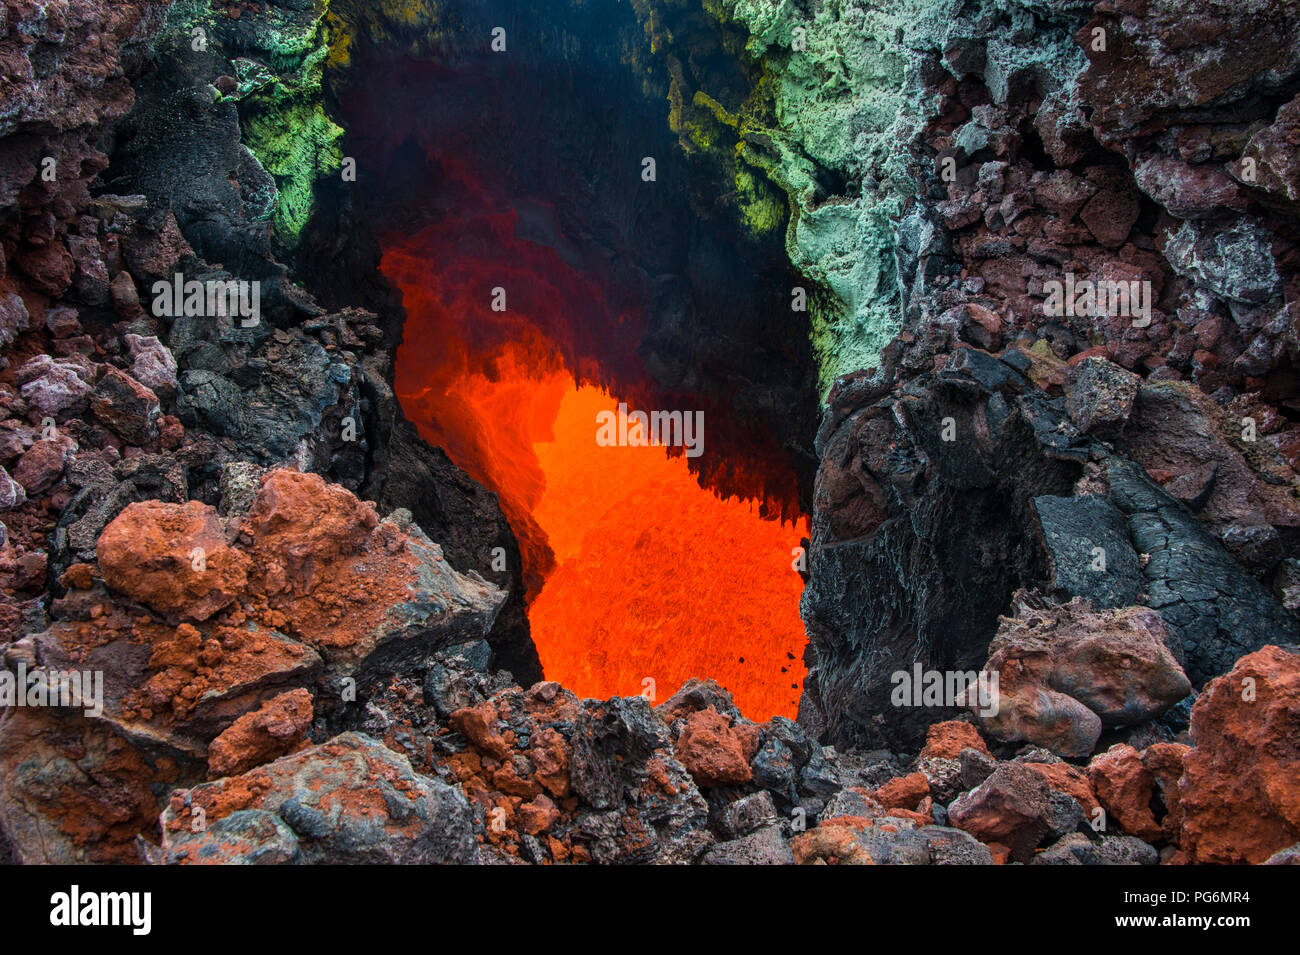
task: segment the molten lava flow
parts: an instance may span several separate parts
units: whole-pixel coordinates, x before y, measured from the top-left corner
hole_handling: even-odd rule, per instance
[[[648,677],[661,700],[691,677],[709,676],[730,689],[743,712],[757,720],[776,715],[794,716],[805,670],[801,656],[806,639],[797,610],[802,581],[792,567],[792,552],[800,543],[799,528],[758,518],[756,504],[735,500],[724,501],[700,487],[682,457],[670,458],[658,447],[601,447],[595,442],[596,414],[618,403],[598,388],[582,387],[565,394],[554,427],[554,440],[534,446],[548,486],[533,514],[549,539],[559,565],[529,609],[533,636],[548,677],[582,694],[600,697],[640,694]]]
[[[767,506],[703,489],[682,455],[670,457],[662,447],[626,448],[598,446],[596,412],[618,406],[611,392],[640,408],[693,411],[656,404],[654,388],[636,353],[643,323],[610,305],[600,285],[570,265],[553,244],[521,238],[521,230],[562,243],[544,208],[534,203],[525,229],[514,206],[484,191],[466,166],[448,163],[437,186],[445,214],[417,233],[382,235],[384,272],[401,290],[408,317],[396,364],[395,389],[407,415],[430,443],[441,446],[473,478],[495,491],[520,543],[532,634],[547,676],[588,697],[642,694],[647,677],[662,700],[690,677],[712,677],[728,688],[749,717],[794,716],[803,676],[802,649],[806,641],[797,608],[802,582],[790,563],[801,536],[797,526],[760,519]],[[716,410],[706,412],[706,470],[724,487],[768,487],[767,462],[718,453]],[[788,514],[787,500],[771,509]]]

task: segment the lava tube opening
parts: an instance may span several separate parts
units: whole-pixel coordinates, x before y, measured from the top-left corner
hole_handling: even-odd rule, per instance
[[[566,55],[574,35],[607,34],[607,25],[574,21],[553,48],[531,47],[508,59],[444,49],[439,62],[355,54],[357,82],[340,102],[358,167],[370,176],[358,196],[381,253],[380,271],[400,297],[406,316],[395,361],[394,392],[422,437],[495,494],[519,544],[528,623],[546,677],[586,697],[645,695],[662,702],[690,678],[716,679],[751,719],[796,715],[804,678],[806,637],[799,612],[805,509],[816,459],[806,445],[816,426],[815,370],[805,317],[790,312],[792,273],[777,226],[759,239],[745,232],[711,166],[682,152],[664,114],[663,99],[646,96],[642,77],[616,63]],[[703,448],[599,441],[598,415],[625,411],[703,417]],[[659,186],[639,177],[645,154],[658,155]],[[523,90],[531,90],[531,109],[505,108]],[[510,148],[518,142],[536,143],[534,152]]]

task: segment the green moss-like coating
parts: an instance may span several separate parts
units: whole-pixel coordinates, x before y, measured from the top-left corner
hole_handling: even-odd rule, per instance
[[[213,8],[209,0],[178,0],[169,11],[166,29],[190,35],[202,28],[208,47],[231,57],[231,70],[238,84],[233,92],[217,99],[237,102],[243,143],[274,180],[278,191],[268,213],[276,241],[286,249],[295,247],[312,211],[316,179],[337,171],[343,161],[339,144],[343,131],[326,114],[322,84],[324,64],[330,54],[325,23],[330,0],[318,0],[304,11],[269,5],[255,16],[234,20]]]
[[[706,9],[748,31],[747,53],[762,65],[770,116],[755,113],[756,122],[741,134],[752,144],[743,154],[789,194],[791,211],[785,244],[793,265],[831,295],[812,310],[812,337],[824,393],[838,375],[873,365],[897,329],[901,317],[895,255],[895,224],[916,187],[908,171],[908,146],[938,105],[916,74],[924,56],[935,62],[952,43],[982,34],[970,25],[995,16],[1007,19],[1010,31],[1034,36],[1036,43],[989,40],[983,78],[995,102],[1004,100],[1012,82],[1034,82],[1043,88],[1074,71],[1082,57],[1054,0],[891,0],[835,0],[807,5],[784,0],[709,0]],[[850,185],[845,196],[826,196],[818,172],[830,170]]]
[[[755,174],[743,165],[738,165],[735,174],[735,181],[742,220],[749,232],[755,235],[762,235],[779,229],[785,224],[788,214],[788,205],[784,196],[770,186],[765,177]]]
[[[343,159],[339,143],[344,131],[326,115],[322,85],[324,64],[330,53],[323,24],[329,6],[326,0],[319,0],[311,11],[275,13],[269,7],[257,35],[259,57],[274,76],[248,91],[238,102],[245,143],[275,180],[280,193],[272,214],[272,224],[277,239],[288,248],[295,247],[312,211],[315,182],[319,177],[337,172]]]

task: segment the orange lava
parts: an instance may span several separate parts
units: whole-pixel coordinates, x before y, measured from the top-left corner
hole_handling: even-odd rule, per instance
[[[618,402],[596,387],[582,387],[565,394],[554,427],[554,441],[534,445],[548,486],[533,514],[550,539],[558,564],[529,610],[533,636],[548,676],[584,695],[602,697],[639,694],[651,679],[656,697],[662,701],[690,677],[710,677],[731,690],[740,709],[754,720],[795,713],[805,671],[801,653],[806,640],[797,607],[803,582],[792,566],[792,551],[800,545],[800,528],[759,518],[756,503],[721,499],[701,488],[681,457],[670,458],[658,447],[600,447],[595,440],[597,411],[616,408]]]
[[[438,184],[454,213],[415,234],[382,236],[384,274],[401,290],[408,317],[396,363],[395,390],[409,419],[473,478],[496,492],[522,548],[532,634],[547,676],[588,697],[640,695],[652,679],[655,698],[663,701],[689,677],[711,677],[732,691],[739,707],[753,720],[795,714],[805,672],[801,654],[806,641],[798,610],[802,581],[791,564],[807,522],[785,523],[759,518],[760,502],[721,497],[702,487],[680,452],[670,457],[662,447],[602,447],[596,443],[596,412],[618,407],[608,388],[634,408],[690,411],[647,404],[653,391],[635,353],[641,330],[640,317],[615,312],[594,280],[578,272],[551,247],[518,236],[515,210],[478,187],[470,170],[450,163],[446,180]],[[748,461],[709,459],[709,411],[705,417],[705,459],[717,473],[742,473]],[[506,311],[491,308],[496,287],[508,293]]]

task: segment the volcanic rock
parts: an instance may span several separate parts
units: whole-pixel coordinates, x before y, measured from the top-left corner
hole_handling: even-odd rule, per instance
[[[921,755],[924,758],[958,759],[966,748],[972,748],[987,754],[987,746],[976,728],[971,723],[960,721],[945,721],[932,725],[927,732],[926,743]]]
[[[701,861],[706,865],[788,865],[796,863],[796,857],[776,826],[768,826],[733,841],[720,843],[709,850]]]
[[[109,365],[89,396],[90,409],[96,418],[131,444],[146,445],[156,439],[158,433],[157,422],[160,412],[158,397],[150,389],[123,372]]]
[[[161,818],[165,861],[189,863],[250,852],[253,838],[284,855],[291,845],[279,826],[229,825],[221,828],[211,825],[242,810],[260,810],[277,816],[294,832],[306,864],[462,864],[477,861],[471,810],[463,794],[448,785],[413,772],[407,760],[361,734],[345,733],[323,744],[235,776],[174,792]]]
[[[1027,862],[1050,828],[1048,820],[1051,812],[1048,787],[1041,775],[1019,764],[1004,763],[980,786],[962,796],[949,807],[949,817],[953,825],[971,834],[984,843],[997,843],[1007,848],[1015,861]]]
[[[1184,654],[1183,669],[1194,686],[1228,670],[1238,657],[1279,639],[1300,640],[1300,620],[1286,612],[1258,580],[1236,563],[1193,515],[1150,482],[1136,464],[1112,459],[1106,474],[1116,504],[1127,516],[1133,545],[1149,557],[1142,569],[1149,595],[1148,604],[1157,611],[1172,630],[1181,634]]]
[[[82,363],[68,359],[57,359],[41,354],[31,359],[17,370],[15,379],[24,400],[42,415],[59,419],[66,415],[77,415],[86,408],[86,399],[92,389],[91,380],[93,372]]]
[[[777,812],[771,794],[765,790],[754,794],[740,798],[728,804],[721,813],[720,828],[725,836],[732,839],[741,837],[761,828],[777,824]]]
[[[11,710],[0,726],[0,828],[22,864],[130,863],[136,861],[135,835],[154,826],[160,808],[151,786],[176,782],[178,766],[173,759],[150,756],[132,746],[106,726],[75,714],[65,715],[50,709],[20,708]]]
[[[1128,833],[1150,843],[1160,837],[1161,830],[1150,810],[1150,801],[1155,782],[1154,777],[1144,764],[1140,754],[1128,744],[1118,744],[1093,759],[1088,766],[1088,779],[1101,804],[1112,818]]]
[[[293,829],[275,813],[259,809],[245,809],[236,811],[217,820],[198,833],[182,830],[174,832],[167,841],[167,849],[154,851],[151,845],[144,850],[146,859],[154,864],[177,865],[291,865],[303,863],[301,845]]]
[[[152,502],[130,505],[104,531],[98,542],[97,555],[103,579],[111,588],[162,613],[173,613],[184,619],[201,622],[231,604],[246,586],[251,563],[247,556],[230,546],[214,509],[194,500],[182,506]]]
[[[0,292],[0,348],[7,348],[22,332],[26,331],[30,323],[30,317],[26,306],[21,297],[10,291]]]
[[[1160,856],[1153,847],[1133,836],[1102,836],[1095,842],[1083,833],[1071,833],[1036,855],[1030,862],[1036,865],[1157,865]]]
[[[929,782],[924,773],[917,772],[900,777],[878,788],[873,795],[876,801],[887,809],[902,809],[915,810],[917,806],[930,792]]]
[[[14,469],[13,478],[25,488],[29,497],[36,497],[48,490],[63,477],[65,467],[76,450],[76,445],[70,437],[61,434],[56,437],[35,442],[21,457]]]
[[[1193,748],[1187,753],[1178,792],[1183,819],[1180,844],[1191,862],[1260,863],[1300,839],[1300,753],[1295,718],[1300,709],[1300,656],[1273,645],[1241,658],[1231,672],[1210,682],[1193,707],[1190,734]]]
[[[159,339],[153,336],[142,336],[127,333],[124,337],[133,363],[131,373],[133,378],[163,398],[175,395],[178,385],[176,360]]]
[[[1102,358],[1090,357],[1074,366],[1065,384],[1067,413],[1082,431],[1105,437],[1114,437],[1122,431],[1130,416],[1140,380],[1137,376]]]
[[[993,861],[990,851],[965,832],[950,828],[931,826],[919,827],[914,820],[885,815],[876,818],[838,817],[794,837],[790,842],[797,864],[869,865],[884,864],[924,865],[988,865]]]
[[[1089,756],[1103,726],[1138,725],[1154,718],[1191,693],[1191,686],[1167,645],[1170,638],[1159,615],[1142,607],[1095,612],[1079,599],[1063,606],[1034,608],[1022,601],[1018,616],[1005,619],[990,647],[986,672],[999,674],[999,707],[991,716],[979,706],[972,707],[981,726],[992,735],[1007,742],[1027,741],[1044,746],[1063,756]]]
[[[727,719],[710,707],[690,715],[677,743],[677,752],[687,770],[700,786],[707,787],[744,783],[753,778],[740,740]]]
[[[256,710],[241,717],[211,742],[208,752],[208,772],[211,777],[238,775],[262,763],[269,762],[291,751],[306,737],[313,715],[310,692],[300,687],[273,698]]]

